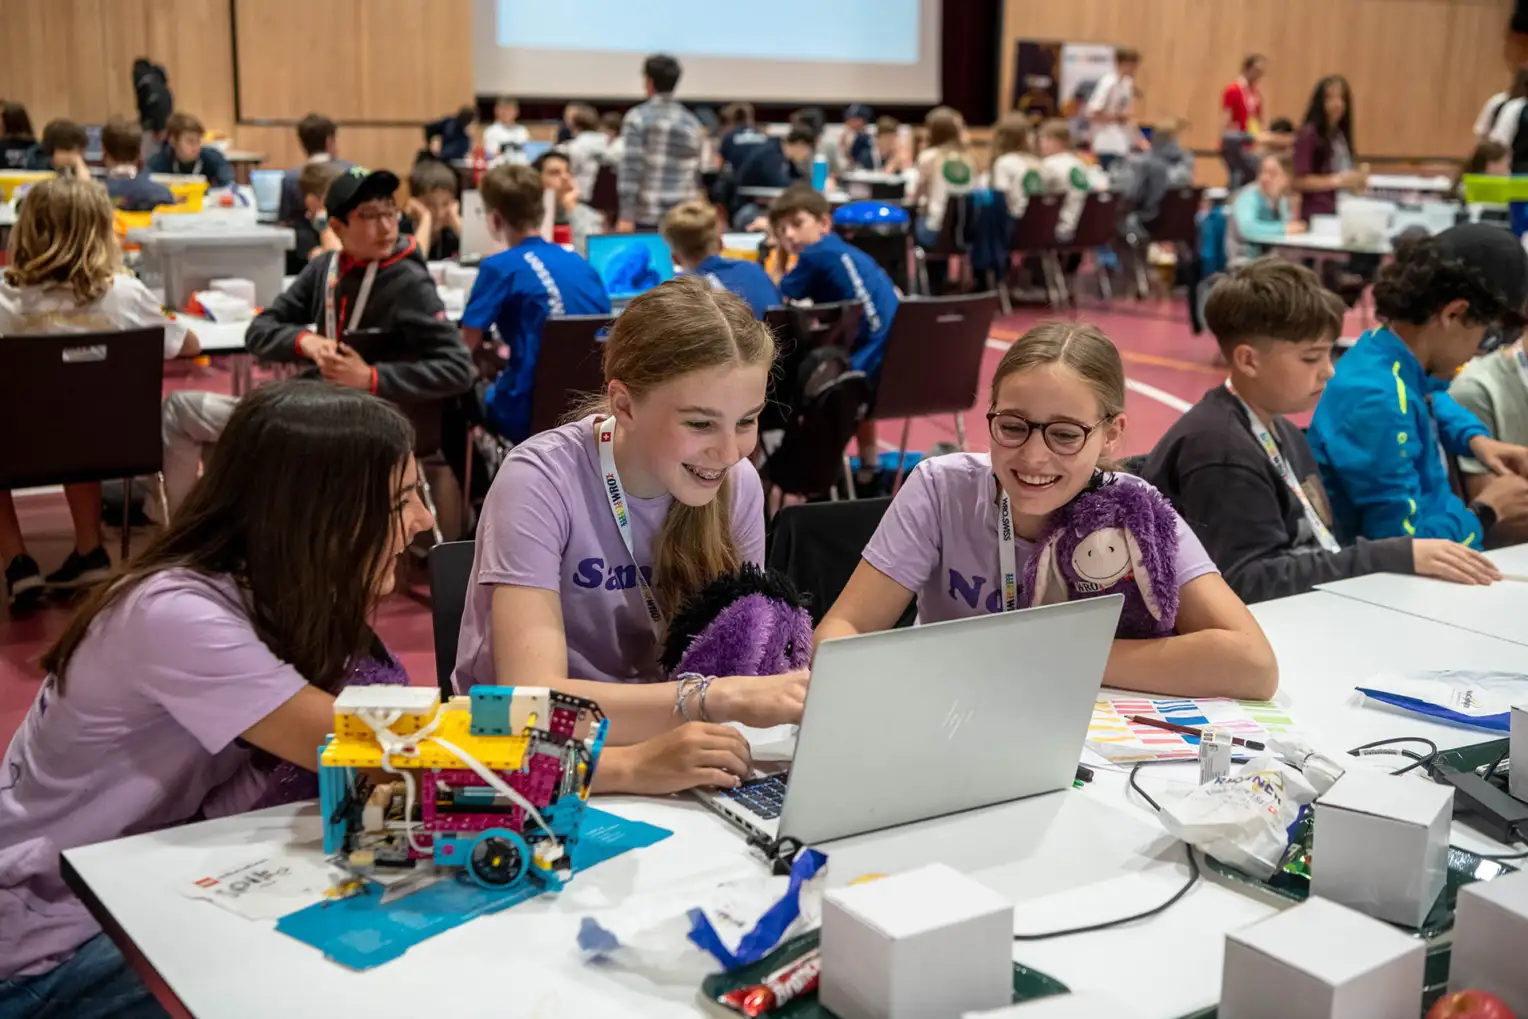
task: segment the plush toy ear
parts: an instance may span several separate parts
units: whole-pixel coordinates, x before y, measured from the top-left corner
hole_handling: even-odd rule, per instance
[[[1070,599],[1069,585],[1060,570],[1059,544],[1064,528],[1057,528],[1045,541],[1036,554],[1034,588],[1028,602],[1032,606],[1066,602]]]
[[[1122,527],[1130,559],[1135,580],[1146,608],[1157,622],[1162,622],[1164,613],[1161,604],[1153,589],[1151,577],[1138,540],[1133,530]]]

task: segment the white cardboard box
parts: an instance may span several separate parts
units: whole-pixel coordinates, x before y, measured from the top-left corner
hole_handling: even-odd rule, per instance
[[[1311,893],[1353,907],[1374,917],[1412,927],[1421,926],[1444,886],[1449,832],[1452,816],[1453,789],[1411,776],[1395,776],[1359,768],[1351,768],[1316,801],[1311,866]]]
[[[1513,706],[1510,715],[1510,731],[1509,754],[1511,765],[1509,776],[1509,794],[1521,800],[1528,800],[1528,703]]]
[[[1012,1003],[1013,904],[1003,896],[943,863],[934,863],[887,878],[828,891],[824,896],[821,941],[820,1003],[842,1019],[941,1019],[974,1010],[994,1009]]]
[[[1011,1005],[997,1010],[966,1013],[961,1019],[1138,1019],[1140,1013],[1107,996],[1088,992],[1057,995]]]
[[[1423,988],[1426,942],[1337,903],[1315,897],[1275,915],[1226,935],[1219,1018],[1224,1019],[1391,1019],[1417,1015]]]
[[[1449,990],[1480,989],[1498,995],[1518,1016],[1528,1016],[1528,914],[1528,872],[1519,872],[1487,881],[1468,884],[1460,890],[1454,928]]]

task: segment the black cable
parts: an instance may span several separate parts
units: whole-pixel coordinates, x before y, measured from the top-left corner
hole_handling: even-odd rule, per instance
[[[1138,762],[1131,769],[1128,779],[1128,786],[1138,794],[1155,810],[1160,813],[1160,805],[1138,785],[1136,776],[1141,767],[1148,762]]]
[[[1485,781],[1490,782],[1495,774],[1496,770],[1507,757],[1510,750],[1510,745],[1503,747],[1502,751],[1488,767],[1482,776]]]
[[[1193,848],[1190,844],[1184,842],[1190,874],[1188,880],[1169,898],[1157,906],[1136,914],[1091,925],[1037,934],[1015,934],[1013,940],[1023,942],[1044,940],[1059,937],[1095,932],[1149,918],[1163,912],[1175,904],[1187,894],[1200,878],[1200,871]],[[1134,768],[1131,773],[1133,786]]]
[[[1349,755],[1361,756],[1363,752],[1404,743],[1419,743],[1428,746],[1428,754],[1419,756],[1416,752],[1406,750],[1382,751],[1389,753],[1396,753],[1414,759],[1411,763],[1392,773],[1396,775],[1401,775],[1419,767],[1431,773],[1431,766],[1440,752],[1439,747],[1432,740],[1422,737],[1400,737],[1374,741],[1349,750]]]

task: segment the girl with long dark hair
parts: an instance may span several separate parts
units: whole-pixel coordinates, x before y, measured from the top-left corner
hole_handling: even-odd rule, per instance
[[[1293,157],[1295,175],[1294,188],[1301,198],[1300,206],[1294,210],[1295,218],[1308,221],[1310,216],[1336,213],[1336,195],[1339,190],[1362,191],[1367,187],[1367,166],[1355,164],[1353,99],[1349,83],[1340,74],[1321,78],[1314,89],[1302,124],[1296,136]]]
[[[411,425],[395,407],[367,394],[308,380],[264,386],[239,403],[202,477],[165,531],[88,599],[41,661],[49,674],[0,765],[0,1017],[30,1017],[47,1008],[76,1017],[158,1015],[157,1006],[58,874],[60,850],[186,823],[212,812],[239,812],[266,800],[283,764],[314,771],[317,749],[332,726],[333,694],[372,661],[378,647],[368,617],[394,584],[394,559],[432,521],[421,501]]]

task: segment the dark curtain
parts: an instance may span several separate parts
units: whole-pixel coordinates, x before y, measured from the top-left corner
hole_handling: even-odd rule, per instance
[[[969,125],[993,124],[997,117],[997,94],[1002,32],[1002,12],[1000,0],[942,0],[941,81],[944,104],[959,110]]]

